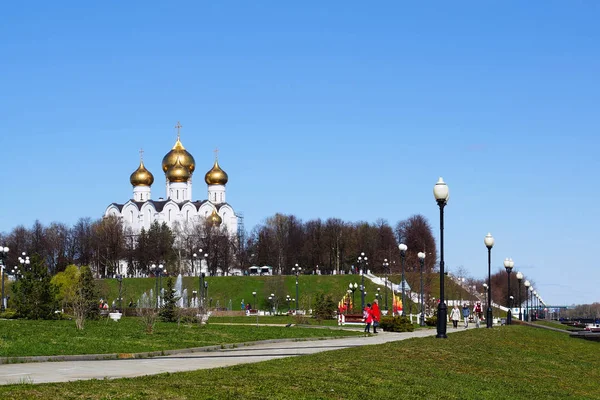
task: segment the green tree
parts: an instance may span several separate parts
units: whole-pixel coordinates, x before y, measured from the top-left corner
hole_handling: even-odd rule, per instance
[[[80,274],[79,269],[74,265],[70,265],[62,272],[60,272],[51,278],[51,283],[58,287],[57,299],[64,307],[68,307],[71,301],[74,297],[77,290]]]
[[[58,287],[51,282],[51,278],[46,266],[41,262],[37,256],[33,256],[29,268],[23,272],[23,276],[15,283],[13,289],[16,312],[19,317],[31,319],[53,319],[58,306],[57,295],[59,291]]]
[[[336,305],[332,298],[330,294],[325,295],[325,294],[321,292],[317,294],[315,300],[315,307],[313,313],[315,317],[318,321],[325,319],[334,319],[336,310]]]
[[[168,322],[177,322],[177,304],[179,297],[175,296],[174,289],[174,281],[172,277],[168,277],[166,283],[166,287],[164,293],[163,304],[161,308],[160,315],[163,321]]]
[[[99,291],[95,280],[91,268],[87,266],[82,266],[80,269],[80,273],[78,285],[78,295],[83,299],[85,306],[85,314],[87,319],[98,319],[99,315],[99,309],[98,305],[99,295]]]

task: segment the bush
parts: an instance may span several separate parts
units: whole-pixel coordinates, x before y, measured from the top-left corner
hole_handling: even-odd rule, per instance
[[[409,318],[405,316],[395,316],[393,317],[382,317],[380,323],[380,328],[387,332],[410,332],[414,331],[414,326],[411,322]]]
[[[427,317],[425,320],[426,325],[429,326],[437,326],[437,316],[433,316],[431,317]]]
[[[16,311],[15,310],[11,310],[7,309],[5,311],[1,312],[0,313],[0,319],[16,319],[17,317]]]

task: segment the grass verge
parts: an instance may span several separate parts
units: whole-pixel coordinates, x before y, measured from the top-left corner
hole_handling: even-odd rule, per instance
[[[476,329],[453,334],[446,340],[432,338],[414,339],[375,346],[368,346],[232,367],[128,379],[83,381],[67,383],[34,385],[14,385],[0,387],[0,398],[7,399],[187,399],[357,399],[374,398],[389,399],[600,399],[600,365],[597,343],[575,340],[562,333],[522,326],[511,326],[494,329]]]
[[[0,320],[0,357],[37,356],[87,354],[130,353],[177,349],[272,339],[304,338],[346,336],[359,334],[354,332],[325,329],[309,329],[297,327],[287,328],[283,327],[232,325],[209,325],[201,326],[197,324],[156,323],[154,334],[147,335],[138,318],[122,318],[118,323],[111,320],[91,321],[86,322],[86,328],[82,331],[76,330],[74,321],[48,321]]]

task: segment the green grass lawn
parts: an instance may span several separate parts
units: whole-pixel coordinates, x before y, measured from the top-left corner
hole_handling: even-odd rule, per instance
[[[196,324],[157,323],[153,334],[147,335],[138,318],[124,318],[117,322],[110,320],[88,321],[83,331],[76,330],[74,321],[51,321],[0,320],[0,357],[63,355],[82,354],[130,353],[176,349],[235,343],[269,339],[326,337],[355,335],[359,333],[329,329],[315,329],[295,327],[290,328],[280,327],[233,325],[212,325],[200,326]]]
[[[252,316],[234,316],[212,317],[209,318],[209,323],[240,324],[255,324],[258,318],[254,315]],[[293,316],[280,315],[276,316],[258,316],[259,324],[289,324],[287,323],[297,324],[299,320]],[[324,320],[318,321],[313,318],[307,318],[304,324],[312,326],[338,326],[337,319],[331,320]]]
[[[84,381],[67,383],[33,385],[25,384],[0,387],[0,399],[276,399],[566,399],[600,399],[600,361],[598,357],[598,343],[569,338],[566,334],[521,326],[472,330],[453,334],[446,340],[431,338],[415,339],[375,346],[367,346],[231,367],[129,379]]]

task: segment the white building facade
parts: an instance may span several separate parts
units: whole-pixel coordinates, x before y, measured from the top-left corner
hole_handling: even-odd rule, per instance
[[[142,158],[137,170],[131,174],[130,179],[133,188],[132,199],[122,204],[114,203],[108,206],[105,212],[105,217],[112,216],[118,217],[122,220],[125,227],[130,227],[134,233],[139,233],[142,228],[149,229],[153,222],[165,223],[172,228],[175,223],[194,225],[208,220],[217,225],[224,225],[230,235],[237,235],[238,219],[231,205],[226,202],[226,185],[228,181],[228,175],[220,166],[216,157],[212,168],[205,175],[205,181],[207,185],[207,199],[201,200],[193,200],[192,193],[192,180],[196,165],[193,157],[185,148],[181,142],[178,131],[176,144],[164,157],[162,161],[162,167],[166,180],[166,199],[153,200],[151,190],[154,178],[151,172],[145,168]]]

